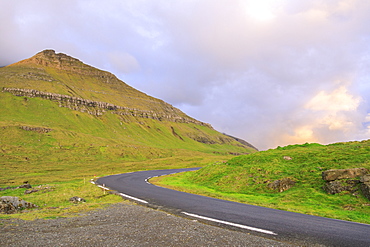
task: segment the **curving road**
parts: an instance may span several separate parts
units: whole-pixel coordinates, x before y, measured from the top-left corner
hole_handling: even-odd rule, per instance
[[[192,218],[212,224],[247,232],[251,234],[299,245],[352,246],[370,246],[370,225],[326,218],[289,212],[228,201],[176,191],[154,185],[149,183],[148,179],[152,177],[166,175],[174,173],[195,170],[200,168],[188,168],[186,169],[178,169],[162,170],[144,171],[114,175],[100,178],[95,182],[99,185],[117,191],[122,196],[153,208],[157,208],[186,217]]]

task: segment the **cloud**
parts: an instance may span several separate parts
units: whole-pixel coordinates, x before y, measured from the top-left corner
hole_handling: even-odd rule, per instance
[[[332,92],[328,93],[324,91],[321,91],[316,95],[306,104],[306,108],[313,111],[327,111],[335,113],[342,111],[355,111],[358,107],[361,101],[361,99],[350,94],[345,86],[341,86]]]
[[[31,56],[41,50],[49,48],[72,55],[93,66],[113,72],[124,81],[142,91],[171,103],[193,117],[212,124],[218,130],[243,138],[261,149],[290,144],[314,141],[324,143],[370,138],[368,115],[370,111],[370,76],[368,70],[370,66],[370,34],[368,30],[370,2],[359,0],[332,0],[328,1],[312,0],[293,1],[289,0],[233,1],[221,0],[185,1],[113,0],[101,1],[95,0],[67,1],[14,0],[0,2],[0,65],[5,65]]]
[[[131,73],[138,70],[140,66],[139,65],[138,61],[131,55],[130,54],[118,51],[114,51],[107,54],[108,62],[111,67],[112,65],[112,69],[115,70],[119,71],[126,74]]]

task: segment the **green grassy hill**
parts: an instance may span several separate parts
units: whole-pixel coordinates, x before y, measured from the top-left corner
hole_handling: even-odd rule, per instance
[[[137,170],[185,167],[204,165],[210,162],[228,159],[231,155],[257,152],[252,146],[216,131],[210,125],[189,117],[178,109],[163,101],[147,95],[129,86],[110,73],[96,69],[62,53],[57,54],[51,50],[46,50],[30,58],[0,69],[0,187],[21,185],[25,180],[34,185],[65,183],[66,188],[74,188],[81,182],[94,177]],[[34,203],[45,204],[43,199],[34,197]],[[52,205],[61,205],[64,198],[57,203],[51,202]],[[10,191],[0,192],[0,196],[4,194],[9,195]],[[66,193],[72,193],[75,188]]]
[[[322,179],[322,173],[327,170],[334,169],[365,168],[370,170],[370,140],[358,142],[339,143],[328,145],[312,144],[292,145],[232,158],[226,162],[221,162],[206,166],[198,171],[160,178],[156,183],[185,191],[257,205],[290,211],[327,217],[355,221],[370,224],[370,201],[364,196],[359,188],[358,177],[341,181],[344,185],[355,184],[354,191],[345,191],[335,194],[328,194],[323,188],[327,182]],[[279,192],[271,187],[274,181],[288,179],[295,182],[294,186],[284,192]]]

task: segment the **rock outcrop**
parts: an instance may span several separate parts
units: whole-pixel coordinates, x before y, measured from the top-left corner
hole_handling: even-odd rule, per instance
[[[324,190],[329,194],[335,194],[340,193],[344,191],[347,191],[351,193],[358,191],[359,180],[342,180],[344,181],[338,180],[334,180],[336,181],[330,181],[326,183],[323,187]]]
[[[360,190],[365,197],[370,200],[370,173],[368,169],[364,168],[353,168],[349,169],[333,169],[322,172],[322,178],[327,182],[322,188],[329,194],[335,194],[340,193],[344,191],[347,191],[351,193],[356,193]]]
[[[350,169],[333,169],[325,171],[322,174],[322,178],[326,181],[332,181],[342,179],[347,179],[359,177],[369,173],[369,170],[365,168],[352,168]]]
[[[38,97],[49,100],[54,101],[59,103],[59,107],[65,107],[74,110],[91,114],[96,116],[100,116],[107,112],[114,114],[138,117],[143,118],[148,118],[161,121],[166,121],[186,123],[193,123],[199,125],[206,126],[212,128],[212,126],[206,123],[201,122],[194,119],[179,116],[175,114],[165,114],[157,113],[153,111],[148,111],[125,107],[119,106],[105,102],[94,101],[71,96],[52,93],[38,91],[38,90],[27,89],[13,88],[3,88],[2,92],[7,92],[12,94],[16,96],[29,97]]]
[[[38,65],[44,67],[51,67],[59,69],[81,73],[91,73],[91,71],[86,68],[93,68],[90,66],[85,64],[78,59],[70,56],[63,53],[57,53],[53,50],[45,50],[38,53],[32,57],[18,62],[15,64],[31,64]],[[111,74],[106,72],[104,73],[109,74],[113,77],[115,77]]]
[[[365,174],[367,175],[362,176],[360,180],[360,188],[363,194],[366,198],[370,200],[370,174]]]
[[[22,129],[28,131],[33,131],[39,133],[47,133],[53,130],[49,128],[38,127],[22,126],[19,127]]]

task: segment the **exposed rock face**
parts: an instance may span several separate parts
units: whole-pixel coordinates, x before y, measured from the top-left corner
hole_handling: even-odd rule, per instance
[[[363,194],[366,198],[370,200],[370,174],[367,174],[362,177],[361,177],[360,181],[361,183],[360,188]]]
[[[327,193],[332,194],[336,194],[345,191],[352,193],[356,192],[360,189],[365,197],[370,200],[370,177],[369,170],[365,168],[353,168],[351,169],[335,169],[324,171],[322,174],[322,178],[328,182],[322,187]]]
[[[65,107],[70,109],[88,113],[96,116],[100,116],[109,111],[113,114],[132,116],[136,117],[147,118],[163,121],[179,122],[184,123],[193,123],[199,125],[206,126],[212,128],[212,126],[206,123],[201,122],[194,119],[183,117],[176,115],[166,115],[154,112],[155,111],[147,111],[125,107],[115,105],[105,102],[94,101],[71,96],[52,93],[43,92],[36,90],[29,89],[11,88],[3,88],[3,92],[7,92],[11,93],[16,96],[29,97],[38,97],[58,102],[60,107]],[[25,126],[24,130],[33,130]],[[33,131],[41,131],[36,129]],[[52,131],[50,130],[44,130],[47,131]]]
[[[360,190],[361,189],[363,195],[369,200],[370,200],[370,182],[366,183],[362,183],[360,186]]]
[[[323,187],[323,188],[327,193],[331,194],[335,194],[339,193],[343,191],[348,191],[352,193],[356,192],[358,189],[359,180],[355,180],[343,181],[336,180],[334,181],[330,181],[326,183]]]
[[[22,129],[28,131],[32,131],[40,133],[47,133],[53,130],[49,128],[38,127],[22,126],[19,127]]]
[[[37,65],[45,66],[46,67],[50,67],[77,72],[81,72],[80,73],[84,71],[84,67],[91,67],[87,65],[86,65],[79,60],[63,53],[57,53],[53,50],[45,50],[38,53],[34,56],[28,59],[19,62],[15,64],[19,64],[30,63]]]
[[[338,180],[339,179],[349,179],[363,176],[370,172],[369,171],[369,170],[365,168],[353,168],[349,169],[336,169],[328,170],[323,172],[322,175],[323,180],[330,181]]]
[[[280,180],[276,180],[273,182],[268,184],[267,186],[270,188],[279,192],[281,192],[285,191],[289,189],[295,185],[295,181],[294,181],[289,178],[284,178]]]
[[[33,208],[37,207],[37,205],[27,202],[20,198],[11,196],[2,196],[4,197],[0,197],[0,213],[10,214],[13,213],[17,212],[19,210],[27,208]]]

